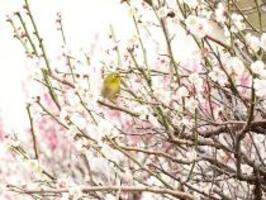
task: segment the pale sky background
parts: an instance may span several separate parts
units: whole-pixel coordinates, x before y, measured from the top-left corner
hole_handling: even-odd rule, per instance
[[[127,12],[119,2],[121,0],[35,0],[31,0],[30,4],[40,32],[44,39],[45,44],[51,56],[55,55],[60,45],[57,33],[55,29],[55,17],[58,10],[62,13],[66,30],[66,34],[70,43],[70,47],[77,50],[83,47],[88,47],[89,42],[93,41],[94,37],[97,32],[102,32],[113,23],[117,35],[120,39],[127,38],[131,31],[128,21],[129,20]],[[16,11],[21,11],[24,0],[0,0],[0,107],[6,128],[10,131],[14,128],[19,131],[25,122],[25,109],[23,93],[21,86],[21,82],[27,73],[25,69],[25,63],[24,50],[18,41],[12,38],[12,32],[10,27],[5,21],[6,15]],[[185,37],[184,33],[177,33],[177,45],[178,49],[176,51],[180,58],[187,59],[192,50],[189,45],[189,41]]]

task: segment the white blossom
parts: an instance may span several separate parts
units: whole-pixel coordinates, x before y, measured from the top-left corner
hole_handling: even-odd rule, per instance
[[[209,9],[205,6],[203,6],[201,5],[198,15],[206,19],[206,20],[210,20],[212,18],[213,12],[213,11]]]
[[[243,22],[243,18],[240,14],[234,13],[231,16],[231,18],[233,25],[231,29],[232,32],[235,33],[236,33],[245,29],[246,27],[245,23]]]
[[[107,160],[108,159],[102,158],[104,157],[99,157],[95,155],[91,152],[88,152],[86,155],[90,161],[90,165],[91,169],[93,172],[101,174],[110,173],[111,171],[109,164]]]
[[[229,57],[226,62],[225,64],[229,73],[237,73],[235,74],[240,75],[244,73],[245,69],[245,67],[242,61],[243,60],[241,60],[237,57]]]
[[[198,73],[193,73],[189,75],[188,80],[192,83],[198,88],[200,88],[203,84],[203,80],[199,75]]]
[[[217,6],[216,10],[215,8],[215,13],[216,21],[223,24],[226,20],[225,13],[225,9],[223,4],[221,3],[220,2]]]
[[[225,73],[217,67],[214,67],[210,73],[209,71],[209,76],[214,82],[218,82],[221,86],[225,86],[225,85],[227,82],[227,77]]]
[[[185,2],[190,8],[195,9],[199,4],[199,0],[184,0],[184,4]]]
[[[86,119],[78,113],[75,113],[70,116],[70,121],[72,122],[81,129],[85,129],[88,123]]]
[[[60,120],[65,121],[68,115],[68,112],[65,110],[61,110],[59,114],[59,116]]]
[[[150,114],[149,113],[148,118],[149,122],[151,123],[153,127],[157,128],[161,127],[160,122],[159,124],[158,120],[154,115]]]
[[[86,134],[88,134],[88,136],[92,137],[90,138],[95,138],[98,134],[98,129],[96,125],[92,123],[89,123],[86,128]]]
[[[39,161],[35,159],[28,159],[30,160],[26,160],[26,165],[33,171],[37,173],[42,173],[42,169],[39,164]]]
[[[265,52],[266,50],[266,33],[264,33],[261,35],[260,42],[260,46]]]
[[[170,10],[168,10],[170,9],[165,6],[162,6],[158,11],[158,15],[161,19],[162,18],[166,17]]]
[[[251,175],[253,171],[253,168],[246,164],[244,164],[241,166],[243,173]]]
[[[254,80],[254,87],[256,91],[256,95],[260,97],[265,97],[266,95],[266,80],[262,80],[257,78]]]
[[[199,103],[198,102],[198,101],[193,98],[188,98],[186,101],[186,107],[190,112],[194,112],[195,110],[195,108],[197,108]]]
[[[116,150],[111,148],[110,146],[106,144],[102,144],[101,147],[101,152],[105,155],[111,160],[116,162],[117,163],[123,160],[124,157],[122,153]]]
[[[90,66],[77,64],[75,67],[75,72],[81,76],[82,77],[86,75],[88,75],[89,69]]]
[[[81,78],[77,81],[76,88],[76,90],[79,91],[88,90],[89,88],[88,79],[83,77]]]
[[[181,119],[180,124],[181,124],[187,127],[192,127],[193,123],[191,119],[187,118],[186,119],[185,117]]]
[[[182,86],[177,90],[177,96],[180,97],[185,97],[189,96],[189,92],[186,87]]]
[[[251,49],[256,52],[260,49],[260,42],[259,38],[254,35],[253,35],[250,33],[248,33],[245,37],[246,40]]]
[[[162,184],[156,177],[152,176],[147,179],[147,184],[153,186],[161,186]]]
[[[80,103],[80,101],[78,97],[73,90],[68,90],[66,93],[66,98],[68,101],[70,105],[74,107],[79,105]]]
[[[257,74],[262,77],[265,78],[266,78],[266,72],[265,65],[262,61],[259,60],[255,61],[255,62],[251,64],[251,69],[253,73]]]
[[[185,19],[185,23],[187,27],[187,28],[191,33],[200,38],[204,37],[205,36],[211,32],[211,26],[209,24],[207,19],[202,17],[198,17],[194,15],[190,15]]]
[[[78,151],[81,152],[85,153],[86,149],[86,146],[88,143],[87,139],[83,138],[79,138],[75,140],[75,146]]]
[[[134,112],[138,113],[140,115],[140,119],[145,120],[147,115],[149,115],[149,111],[148,106],[144,105],[139,105],[141,106],[137,106],[134,108]]]
[[[79,131],[76,126],[72,125],[70,125],[68,130],[67,133],[67,134],[73,138],[76,136]]]
[[[83,195],[82,191],[82,187],[78,186],[74,186],[74,187],[69,188],[69,194],[74,198],[72,199],[76,200],[80,199]]]
[[[115,137],[118,136],[119,132],[118,131],[111,122],[110,122],[106,120],[102,120],[97,127],[97,133],[98,131],[97,138],[96,140],[100,140],[104,137],[107,136],[111,137]]]
[[[69,193],[63,193],[61,197],[60,196],[60,200],[67,200],[71,199]]]
[[[114,195],[110,194],[107,194],[104,199],[107,200],[116,200],[117,199]]]

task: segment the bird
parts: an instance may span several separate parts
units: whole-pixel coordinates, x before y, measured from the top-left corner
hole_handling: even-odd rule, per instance
[[[120,92],[121,88],[121,76],[119,72],[114,72],[110,73],[104,78],[102,87],[101,94],[103,97],[107,99],[113,103],[115,103],[115,101]]]

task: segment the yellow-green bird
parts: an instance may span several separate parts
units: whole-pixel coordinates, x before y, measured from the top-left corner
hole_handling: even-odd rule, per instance
[[[121,77],[119,73],[118,72],[115,72],[108,74],[104,79],[101,93],[103,97],[108,99],[109,100],[114,103],[116,99],[120,92],[121,82]]]

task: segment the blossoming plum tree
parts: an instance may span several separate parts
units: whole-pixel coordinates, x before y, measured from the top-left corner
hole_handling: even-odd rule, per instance
[[[253,9],[258,15],[259,27],[250,22],[236,1],[170,0],[141,0],[121,1],[125,9],[129,10],[135,30],[130,41],[124,45],[116,36],[116,32],[111,26],[110,33],[106,33],[107,41],[103,47],[82,52],[75,56],[67,47],[67,38],[64,32],[62,15],[58,14],[56,22],[58,31],[62,36],[62,51],[57,60],[50,60],[42,37],[35,22],[29,3],[25,0],[24,9],[7,18],[12,26],[15,36],[25,48],[31,73],[25,87],[29,103],[25,105],[28,114],[30,138],[23,142],[13,134],[9,133],[3,142],[10,157],[4,161],[15,163],[10,166],[1,167],[1,174],[6,173],[3,183],[3,197],[9,199],[18,194],[24,199],[105,199],[109,200],[122,199],[139,200],[158,199],[180,199],[184,200],[201,199],[249,199],[260,200],[266,198],[266,157],[265,148],[266,120],[266,70],[265,66],[266,34],[262,22],[263,14],[259,4]],[[181,27],[185,31],[189,39],[194,42],[196,49],[187,62],[177,60],[174,47],[176,29]],[[104,77],[108,73],[115,71],[122,75],[121,91],[115,102],[111,102],[101,96],[101,89]],[[214,28],[221,35],[214,34]]]

